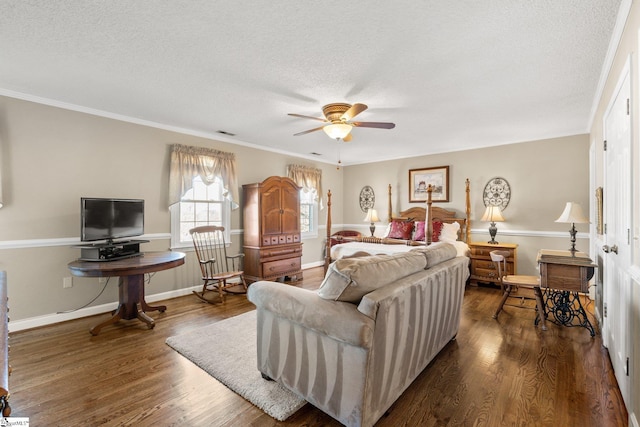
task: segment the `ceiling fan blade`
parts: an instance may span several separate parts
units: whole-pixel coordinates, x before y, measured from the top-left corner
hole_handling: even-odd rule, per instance
[[[292,116],[302,118],[306,118],[320,121],[325,122],[327,122],[328,121],[324,118],[320,118],[309,116],[298,114],[292,113],[288,113],[289,116]]]
[[[348,121],[367,109],[367,105],[359,103],[355,103],[345,112],[342,115],[340,119],[343,120]]]
[[[294,134],[294,136],[297,136],[306,134],[323,129],[324,126],[321,126],[316,128],[304,131]]]
[[[350,124],[357,127],[379,128],[386,129],[392,129],[396,126],[395,125],[394,123],[384,122],[351,122]]]
[[[350,142],[352,139],[352,133],[350,133],[346,135],[343,139],[344,142]]]

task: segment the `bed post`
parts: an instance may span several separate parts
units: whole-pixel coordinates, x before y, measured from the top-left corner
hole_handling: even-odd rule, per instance
[[[426,236],[426,245],[430,245],[432,242],[433,229],[432,216],[432,194],[433,188],[430,183],[427,188],[427,195],[426,206],[427,204],[425,220]]]
[[[324,273],[326,274],[327,270],[331,261],[331,204],[331,190],[328,190],[327,197],[327,211],[326,234],[326,243],[324,265]]]
[[[465,182],[466,188],[466,220],[465,241],[468,245],[470,241],[470,215],[471,211],[470,200],[470,180],[467,178]]]
[[[388,222],[391,223],[392,219],[392,187],[390,183],[388,186]]]

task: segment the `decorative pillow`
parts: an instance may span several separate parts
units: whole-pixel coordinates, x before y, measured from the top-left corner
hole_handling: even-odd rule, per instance
[[[443,225],[443,222],[439,221],[433,221],[432,224],[432,242],[436,242],[440,241],[440,237]]]
[[[460,229],[460,225],[457,221],[453,223],[444,223],[442,226],[442,232],[441,230],[439,241],[454,242],[458,240],[458,233]]]
[[[391,224],[391,228],[387,237],[389,238],[405,240],[410,240],[414,225],[413,221],[405,221],[393,220]]]
[[[339,259],[330,265],[324,280],[317,292],[321,298],[354,303],[358,304],[363,296],[374,290],[426,268],[426,261],[425,255],[411,251],[392,255],[382,255],[343,259]]]
[[[415,224],[415,231],[412,240],[417,241],[425,241],[425,221],[416,221]]]

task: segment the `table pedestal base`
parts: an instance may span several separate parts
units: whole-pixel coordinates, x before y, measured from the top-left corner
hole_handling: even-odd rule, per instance
[[[147,304],[144,298],[144,274],[137,275],[121,276],[119,279],[119,305],[117,309],[112,312],[112,317],[90,329],[90,333],[95,336],[99,334],[100,330],[105,326],[115,323],[122,319],[126,320],[137,319],[147,324],[149,329],[154,328],[155,324],[154,320],[146,314],[146,312],[155,311],[165,312],[167,306],[151,306]]]
[[[544,296],[546,311],[548,316],[547,320],[563,326],[576,326],[583,327],[589,330],[591,337],[595,337],[595,331],[582,305],[578,292],[562,291],[548,289],[544,289]]]

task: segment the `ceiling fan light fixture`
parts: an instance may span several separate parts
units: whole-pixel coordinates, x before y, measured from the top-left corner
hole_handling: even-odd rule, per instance
[[[352,129],[352,125],[344,123],[335,123],[333,124],[327,125],[323,127],[324,132],[331,138],[336,139],[343,139],[350,133]]]

